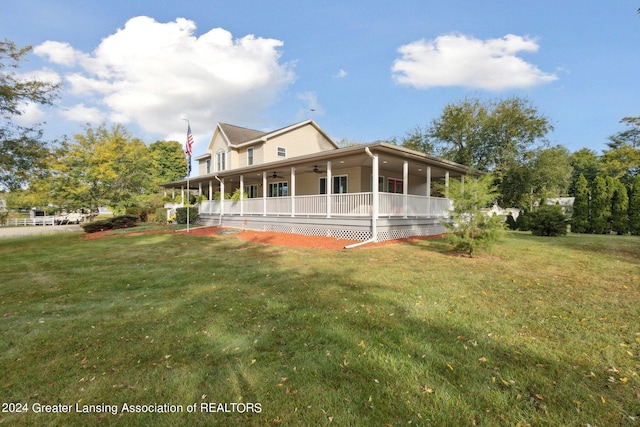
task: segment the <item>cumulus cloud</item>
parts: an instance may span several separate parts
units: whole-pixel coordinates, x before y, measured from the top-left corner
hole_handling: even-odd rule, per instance
[[[77,50],[68,44],[52,41],[48,41],[34,48],[34,53],[56,64],[69,68],[64,77],[69,94],[82,98],[83,102],[70,110],[79,121],[86,121],[90,117],[124,123],[133,122],[152,134],[168,135],[184,125],[180,117],[189,117],[193,127],[206,126],[212,129],[216,121],[227,121],[245,124],[258,119],[263,111],[277,100],[278,95],[295,77],[289,65],[280,63],[282,41],[249,35],[236,39],[226,30],[217,27],[197,37],[195,22],[182,18],[166,23],[160,23],[149,17],[140,16],[129,20],[122,29],[107,37],[89,54]]]
[[[536,52],[540,46],[533,39],[509,34],[502,38],[482,40],[458,34],[439,36],[434,40],[420,40],[401,46],[398,50],[400,58],[395,61],[392,68],[393,78],[397,83],[422,88],[442,86],[461,86],[491,90],[501,90],[515,88],[524,88],[547,83],[557,79],[557,75],[545,73],[516,55],[521,52]]]
[[[95,107],[86,107],[83,102],[70,108],[63,110],[63,116],[68,119],[84,123],[98,123],[103,121],[107,119],[105,115],[99,108]]]

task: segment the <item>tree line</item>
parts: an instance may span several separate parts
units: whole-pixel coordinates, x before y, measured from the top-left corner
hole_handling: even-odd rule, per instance
[[[551,146],[546,135],[554,129],[551,121],[526,99],[515,97],[498,100],[483,100],[477,97],[469,97],[446,106],[441,115],[431,121],[429,125],[415,128],[403,137],[392,140],[396,144],[460,163],[493,176],[493,185],[497,191],[493,201],[503,208],[517,208],[524,212],[531,212],[543,200],[567,196],[575,197],[572,231],[594,233],[638,233],[637,220],[640,210],[638,202],[638,173],[640,169],[640,117],[623,117],[620,122],[625,128],[608,138],[607,147],[600,156],[593,150],[585,148],[572,153],[562,145]]]

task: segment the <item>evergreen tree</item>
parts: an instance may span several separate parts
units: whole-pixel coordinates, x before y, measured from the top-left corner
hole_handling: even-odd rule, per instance
[[[518,230],[523,231],[530,231],[529,218],[530,215],[527,209],[521,210],[516,221],[516,225]]]
[[[590,227],[591,231],[597,234],[605,234],[609,233],[610,229],[611,199],[608,191],[606,179],[598,175],[594,180],[591,187],[591,210]]]
[[[619,235],[627,234],[629,223],[628,207],[629,207],[627,191],[625,186],[616,177],[615,182],[615,187],[612,198],[611,216],[612,230]]]
[[[585,233],[589,231],[589,194],[588,183],[584,175],[580,174],[575,186],[575,198],[573,206],[573,214],[571,222],[571,231],[575,233]]]
[[[507,216],[505,221],[508,228],[508,229],[512,230],[516,230],[517,228],[517,226],[516,221],[511,213],[510,212]]]
[[[634,235],[640,235],[640,174],[635,179],[630,193],[629,200],[629,208],[628,212],[629,222],[629,231]]]
[[[449,196],[453,202],[453,208],[450,213],[450,222],[444,223],[450,232],[447,237],[457,250],[465,252],[470,256],[476,255],[479,250],[488,246],[499,238],[503,225],[497,216],[489,216],[482,212],[483,208],[492,204],[495,200],[497,195],[492,187],[493,177],[489,173],[481,178],[465,180],[464,186],[457,180],[451,182]]]
[[[559,204],[553,205],[542,204],[536,211],[530,214],[530,225],[532,234],[540,236],[555,236],[566,235],[567,229],[567,219]]]

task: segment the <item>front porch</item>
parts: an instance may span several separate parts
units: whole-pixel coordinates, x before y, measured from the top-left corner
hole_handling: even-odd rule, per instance
[[[440,223],[447,218],[451,200],[444,198],[401,194],[364,192],[357,193],[280,197],[269,197],[249,199],[214,201],[209,199],[198,204],[199,213],[198,222],[203,225],[219,225],[234,228],[292,233],[306,235],[318,235],[350,240],[365,241],[371,239],[377,241],[390,240],[415,236],[425,236],[445,233],[445,227]]]

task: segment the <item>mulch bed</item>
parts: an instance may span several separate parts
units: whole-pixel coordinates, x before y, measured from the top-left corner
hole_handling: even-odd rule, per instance
[[[346,246],[357,242],[357,241],[318,236],[309,236],[287,233],[255,231],[253,230],[241,230],[218,227],[198,227],[189,230],[189,235],[200,236],[214,236],[227,235],[234,236],[248,242],[280,246],[297,247],[316,248],[336,250],[342,250]],[[107,236],[119,237],[139,235],[170,233],[187,233],[186,230],[174,231],[176,230],[159,229],[161,230],[149,230],[141,232],[133,232],[122,234],[114,233],[119,230],[109,230],[101,232],[86,234],[85,239],[95,239]],[[359,247],[373,247],[384,246],[406,242],[411,242],[441,238],[442,234],[433,236],[415,237],[367,244]]]

